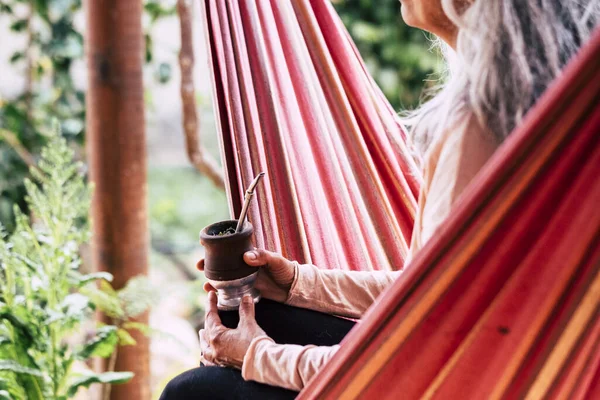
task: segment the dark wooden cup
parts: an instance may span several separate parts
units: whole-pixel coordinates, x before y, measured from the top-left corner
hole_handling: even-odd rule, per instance
[[[230,220],[215,223],[204,228],[200,234],[200,242],[205,248],[204,273],[209,283],[218,291],[218,308],[222,310],[237,310],[244,295],[251,295],[255,303],[260,300],[260,292],[254,287],[258,274],[258,269],[248,266],[243,259],[244,253],[253,249],[252,240],[253,226],[247,221],[240,232],[234,232],[237,225],[237,220]]]
[[[204,272],[207,279],[218,281],[230,281],[246,277],[257,272],[256,268],[250,267],[243,261],[243,254],[248,251],[253,250],[254,247],[252,243],[253,227],[250,222],[245,223],[240,233],[219,234],[228,230],[234,232],[237,224],[237,220],[229,220],[215,223],[208,226],[201,231],[200,236],[200,242],[205,248],[205,255]]]

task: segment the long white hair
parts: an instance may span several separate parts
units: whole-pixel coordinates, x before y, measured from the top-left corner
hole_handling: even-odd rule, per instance
[[[600,0],[441,0],[443,9],[448,17],[458,28],[458,33],[455,52],[442,44],[442,49],[448,66],[444,82],[432,98],[410,114],[406,120],[419,147],[424,150],[438,134],[467,118],[474,115],[481,127],[495,137],[498,142],[503,141],[520,122],[526,113],[549,86],[560,74],[564,66],[592,34],[600,18]]]

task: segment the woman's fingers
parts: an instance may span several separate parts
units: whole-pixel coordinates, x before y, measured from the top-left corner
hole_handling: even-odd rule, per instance
[[[240,324],[252,323],[255,322],[255,311],[253,298],[249,295],[245,295],[243,298],[239,308]]]
[[[206,282],[205,284],[204,282],[203,288],[207,293],[212,291],[216,292],[216,290],[210,283]]]
[[[203,271],[204,270],[204,266],[205,260],[203,259],[201,259],[197,262],[196,267],[199,271]]]
[[[208,366],[212,366],[216,365],[214,357],[214,354],[211,348],[209,347],[208,347],[205,352],[202,353],[202,356],[203,360],[207,363],[204,365]]]
[[[207,312],[205,319],[205,328],[202,334],[205,345],[203,349],[203,358],[207,361],[216,365],[220,365],[217,360],[224,351],[227,351],[229,338],[227,338],[227,334],[230,330],[224,327],[221,322],[218,312],[217,304],[218,300],[215,291],[208,292]]]
[[[230,330],[223,326],[218,314],[217,301],[217,296],[215,292],[211,291],[208,295],[207,313],[205,319],[205,338],[208,344],[206,352],[204,355],[205,359],[216,364],[219,364],[216,360],[223,351],[226,351],[228,344],[227,332]]]
[[[201,353],[203,355],[206,353],[209,348],[209,343],[205,336],[206,336],[206,332],[205,329],[201,329],[199,332],[199,337]]]
[[[198,333],[200,344],[201,351],[204,352],[207,346],[206,347],[206,343],[204,339],[204,334],[205,330],[204,329],[200,329]]]
[[[267,266],[270,268],[276,268],[282,264],[290,261],[284,258],[280,255],[263,249],[255,249],[244,254],[244,261],[250,266],[256,267]]]
[[[245,262],[250,266],[258,267],[259,266],[265,265],[265,261],[261,263],[261,259],[259,258],[259,254],[258,250],[254,249],[256,250],[249,251],[245,253],[243,257]]]
[[[215,291],[210,291],[208,294],[207,310],[205,318],[205,325],[206,329],[211,330],[217,329],[223,327],[220,318],[218,314],[218,306],[217,308],[218,299]]]
[[[206,336],[206,330],[202,328],[199,332],[200,345],[201,353],[201,363],[205,366],[214,366],[212,354],[209,344],[209,342]]]
[[[240,327],[237,329],[228,329],[223,326],[217,312],[217,297],[216,293],[211,291],[208,295],[207,313],[205,324],[205,329],[199,332],[203,359],[209,364],[214,364],[220,366],[228,366],[240,369],[242,368],[244,358],[253,340],[258,337],[266,335],[264,331],[259,327],[255,320],[255,310],[253,300],[251,296],[244,296],[239,308],[240,320]]]

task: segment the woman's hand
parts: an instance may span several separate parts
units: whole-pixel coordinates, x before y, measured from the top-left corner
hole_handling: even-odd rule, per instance
[[[287,300],[295,275],[295,264],[276,253],[260,249],[255,250],[244,253],[244,260],[250,267],[260,267],[258,277],[255,286],[261,293],[262,297],[283,303]],[[207,292],[216,290],[208,283],[204,283],[204,288]],[[202,259],[197,263],[197,268],[202,271],[204,270],[204,260]]]
[[[236,329],[229,329],[222,325],[218,312],[217,305],[217,294],[213,291],[208,292],[208,302],[207,313],[205,319],[205,328],[199,331],[202,359],[203,365],[210,365],[227,366],[241,369],[245,355],[253,339],[262,336],[266,336],[265,332],[260,328],[255,319],[253,298],[249,295],[244,296],[239,308],[240,321]]]

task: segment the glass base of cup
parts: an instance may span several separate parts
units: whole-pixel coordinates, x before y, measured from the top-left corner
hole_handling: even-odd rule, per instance
[[[249,275],[249,276],[229,281],[223,281],[207,280],[217,291],[218,299],[218,309],[225,311],[237,310],[238,309],[243,297],[247,294],[251,295],[255,304],[261,299],[260,293],[254,286],[258,273],[258,272]]]

